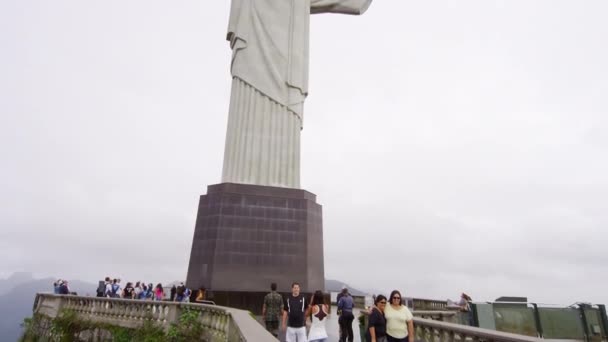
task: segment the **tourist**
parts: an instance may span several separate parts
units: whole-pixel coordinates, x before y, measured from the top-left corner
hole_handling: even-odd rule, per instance
[[[195,302],[203,302],[205,301],[205,297],[206,291],[205,287],[201,287],[197,292],[195,299]],[[278,330],[278,325],[277,328]]]
[[[190,302],[190,298],[192,294],[192,292],[189,287],[184,286],[184,296],[182,302]]]
[[[341,313],[339,317],[338,321],[340,328],[341,333],[340,338],[340,342],[353,342],[354,336],[352,325],[354,318],[353,310],[354,308],[354,301],[351,295],[349,294],[347,288],[342,291],[343,295],[338,302],[338,309]]]
[[[449,299],[447,301],[447,308],[450,309],[458,309],[459,311],[466,312],[470,310],[469,303],[472,300],[465,292],[461,293],[460,299],[456,301],[453,301]]]
[[[140,281],[139,284],[139,290],[138,292],[136,288],[136,290],[137,294],[136,299],[141,299],[145,298],[145,293],[146,287],[145,283]]]
[[[463,313],[466,318],[466,324],[472,326],[474,325],[473,318],[472,310],[471,306],[472,298],[463,292],[460,297],[459,301],[453,301],[448,298],[447,303],[446,309],[457,310]]]
[[[112,297],[112,282],[110,278],[111,277],[106,277],[105,280],[105,285],[104,296],[110,298]]]
[[[387,302],[387,298],[383,295],[379,295],[374,297],[374,304],[369,315],[368,322],[368,328],[366,332],[366,341],[371,342],[386,342],[386,320],[384,314]]]
[[[140,299],[140,295],[142,291],[141,281],[137,281],[134,288],[134,299]]]
[[[104,297],[106,285],[106,283],[104,280],[100,280],[99,282],[98,280],[98,287],[96,291],[96,296],[99,297]],[[108,278],[107,276],[106,278]]]
[[[310,329],[308,335],[308,342],[327,342],[328,336],[326,329],[327,316],[329,312],[328,306],[325,304],[323,292],[318,290],[313,294],[311,305],[307,311],[306,317],[311,317],[311,324]]]
[[[151,290],[143,281],[141,284],[141,291],[139,294],[139,298],[137,299],[143,300],[147,299]]]
[[[461,309],[460,310],[465,313],[467,320],[467,324],[471,326],[474,326],[473,314],[471,306],[472,300],[470,296],[463,292],[461,295],[461,299],[459,303],[461,305],[459,305]]]
[[[158,301],[162,301],[164,297],[164,290],[161,283],[158,283],[155,289],[154,294],[154,300]]]
[[[117,283],[116,281],[117,287],[116,294],[116,298],[122,298],[124,288],[123,287],[121,284],[121,279],[119,278],[117,278]]]
[[[337,294],[336,301],[336,305],[344,294],[345,293],[349,291],[345,285],[343,285],[340,292]],[[338,327],[339,331],[338,336],[342,336],[342,331],[340,325],[338,325]],[[341,313],[340,309],[339,311],[338,309],[337,312],[338,317],[340,317]],[[346,289],[346,292],[345,291]]]
[[[122,295],[124,299],[134,299],[135,297],[135,288],[134,288],[132,283],[131,282],[127,282],[126,286],[123,291]]]
[[[292,285],[292,293],[285,300],[283,307],[282,330],[286,332],[286,342],[307,342],[305,319],[306,305],[306,301],[304,297],[300,292],[300,287],[299,283],[295,282]]]
[[[463,292],[461,295],[460,301],[458,302],[458,306],[459,306],[461,311],[464,312],[469,312],[470,310],[470,302],[472,302],[472,298],[465,293]]]
[[[175,284],[171,287],[170,292],[170,301],[175,301],[177,289],[176,285]]]
[[[386,320],[386,324],[387,342],[414,342],[414,336],[413,315],[407,307],[403,305],[402,297],[399,291],[393,290],[389,298],[390,304],[386,306],[384,313]]]
[[[180,302],[184,301],[186,288],[183,282],[177,287],[176,292],[175,300],[176,302]]]
[[[148,283],[147,287],[148,291],[146,294],[146,295],[145,299],[150,300],[154,300],[155,294],[155,288],[153,285],[153,283]]]
[[[340,292],[337,295],[336,300],[336,304],[340,301],[341,297],[343,297],[347,292],[348,294],[348,288],[344,285],[343,285]],[[339,312],[338,313],[339,315]]]
[[[262,310],[262,315],[265,322],[266,329],[272,334],[276,337],[278,335],[279,321],[279,317],[282,313],[283,309],[283,299],[281,295],[277,291],[277,283],[271,283],[271,292],[267,294],[264,298]]]
[[[59,279],[53,283],[54,290],[54,294],[59,294],[60,284],[61,286],[62,281],[63,280]]]
[[[121,288],[120,283],[120,279],[113,279],[112,290],[112,297],[115,298],[120,298],[120,295],[122,291]]]
[[[70,294],[70,293],[67,280],[61,280],[59,285],[58,294],[62,295],[66,295]]]

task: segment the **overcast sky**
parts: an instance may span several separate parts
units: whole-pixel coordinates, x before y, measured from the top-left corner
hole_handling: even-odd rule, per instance
[[[570,304],[578,300],[608,304],[608,229],[608,36],[608,1],[516,0],[425,1],[375,0],[365,16],[315,15],[311,23],[310,94],[306,103],[302,147],[302,187],[316,194],[324,210],[325,276],[368,289],[400,289],[408,296],[455,300],[463,290],[477,300],[492,300],[501,295],[522,295],[536,302]],[[206,185],[220,183],[230,88],[230,49],[225,39],[230,1],[83,0],[2,0],[0,8],[0,277],[16,271],[32,271],[37,275],[94,281],[108,274],[131,280],[167,281],[185,279],[199,196],[206,192]]]

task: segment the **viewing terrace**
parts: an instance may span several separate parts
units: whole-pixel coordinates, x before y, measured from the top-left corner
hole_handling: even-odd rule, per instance
[[[590,306],[582,306],[578,308],[542,309],[522,303],[515,305],[511,303],[475,304],[473,313],[477,316],[484,312],[490,313],[490,317],[475,317],[477,327],[464,324],[467,320],[462,316],[469,313],[446,310],[445,302],[415,299],[408,304],[413,307],[416,341],[483,341],[526,342],[553,340],[608,341],[606,336],[605,307],[594,308]],[[33,308],[34,317],[39,321],[36,330],[38,336],[52,337],[51,321],[69,312],[80,320],[129,329],[138,329],[148,322],[166,331],[179,322],[183,312],[193,313],[202,327],[202,340],[215,342],[224,341],[234,342],[241,341],[264,342],[278,340],[267,332],[256,317],[248,311],[215,305],[164,301],[153,301],[46,294],[37,294]],[[103,329],[87,329],[79,332],[77,338],[86,341],[100,341],[113,340],[111,333]],[[487,328],[491,316],[510,316],[519,320],[520,327],[511,326],[511,330],[521,329],[521,333],[497,331],[497,327],[504,330],[505,321],[493,318],[494,329]],[[535,309],[538,316],[534,323],[536,331],[526,330],[528,323],[520,318],[530,314],[534,320]],[[330,331],[330,339],[336,337],[337,325],[335,315],[331,315],[328,328],[336,331]],[[365,325],[366,311],[360,310],[360,320]],[[578,321],[572,313],[583,313]],[[574,320],[559,321],[569,317]],[[555,326],[555,322],[563,326]],[[488,305],[496,306],[491,309]]]

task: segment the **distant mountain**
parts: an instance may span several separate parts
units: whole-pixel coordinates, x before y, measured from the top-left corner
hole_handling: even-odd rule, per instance
[[[17,272],[12,274],[9,278],[5,279],[0,279],[0,296],[5,294],[16,286],[33,280],[32,274],[25,272]]]
[[[363,291],[356,289],[345,283],[337,280],[330,279],[326,279],[325,282],[325,291],[328,292],[340,292],[344,286],[345,287],[346,287],[351,295],[356,296],[365,296],[370,294],[365,291]]]
[[[33,279],[31,274],[23,273],[13,275],[7,279],[0,279],[0,290],[4,290],[0,296],[0,341],[17,341],[21,333],[21,329],[20,325],[25,317],[31,317],[34,299],[36,293],[53,291],[53,283],[56,279],[51,278],[43,279]],[[75,280],[76,281],[69,281],[70,290],[84,295],[94,293],[97,285]]]

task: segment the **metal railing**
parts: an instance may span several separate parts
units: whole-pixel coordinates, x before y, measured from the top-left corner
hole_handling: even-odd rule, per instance
[[[463,341],[470,340],[468,341],[507,342],[536,342],[547,341],[539,338],[509,333],[500,332],[493,330],[479,328],[428,319],[416,317],[414,317],[414,323],[416,334],[416,339],[428,342],[448,342]]]

